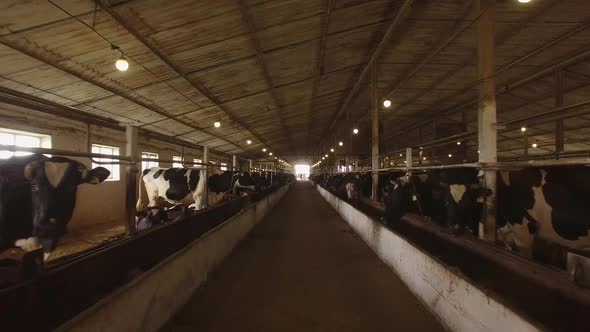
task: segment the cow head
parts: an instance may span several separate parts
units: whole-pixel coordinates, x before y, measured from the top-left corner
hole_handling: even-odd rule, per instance
[[[99,167],[89,170],[82,164],[73,160],[61,157],[35,159],[24,166],[24,176],[31,184],[32,203],[33,231],[32,236],[40,241],[46,255],[55,249],[58,238],[65,233],[66,226],[72,216],[75,205],[77,185],[84,183],[97,184],[102,182],[111,174],[105,167]]]

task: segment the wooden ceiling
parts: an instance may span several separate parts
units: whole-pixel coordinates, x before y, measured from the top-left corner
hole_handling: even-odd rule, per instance
[[[312,156],[342,139],[348,140],[352,126],[360,126],[362,133],[353,139],[352,153],[367,154],[370,146],[368,131],[370,101],[366,73],[371,60],[377,65],[379,96],[392,98],[393,107],[382,112],[384,135],[382,151],[391,151],[420,143],[419,130],[424,142],[436,137],[430,121],[461,123],[466,131],[476,129],[477,72],[476,33],[478,13],[474,0],[405,1],[361,0],[96,0],[5,0],[0,3],[0,86],[66,106],[82,113],[107,118],[194,144],[207,145],[218,151],[253,158],[261,157],[264,146],[286,160],[316,162]],[[590,5],[587,0],[533,0],[525,5],[513,0],[497,0],[498,121],[502,122],[550,110],[556,105],[554,94],[555,68],[563,74],[563,105],[585,101],[590,80],[589,31]],[[564,120],[566,149],[590,150],[590,115],[584,114]],[[553,151],[554,122],[537,123],[529,130],[529,140],[539,141],[538,153]],[[517,131],[508,131],[498,138],[501,157],[520,155],[523,136]],[[116,70],[113,63],[123,52],[131,66],[125,73]],[[213,121],[221,121],[221,128],[213,128]]]

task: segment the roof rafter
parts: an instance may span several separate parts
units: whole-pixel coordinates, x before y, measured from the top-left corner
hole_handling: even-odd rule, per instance
[[[59,59],[51,59],[47,50],[34,47],[25,41],[25,43],[16,43],[0,38],[0,44],[22,53],[41,62],[60,70],[81,80],[99,87],[129,101],[147,109],[157,114],[175,121],[189,127],[220,139],[226,141],[222,136],[208,132],[202,128],[188,122],[175,118],[155,105],[146,102],[131,94],[132,90],[120,91],[105,83],[99,80],[90,73],[95,73],[80,63],[75,63],[89,70],[79,72],[64,64],[68,59],[63,58]],[[227,142],[242,150],[242,147],[232,142]],[[51,53],[54,57],[59,55]],[[119,85],[121,83],[115,82]]]
[[[369,59],[362,70],[343,102],[342,105],[335,115],[331,123],[327,128],[323,135],[322,140],[326,138],[327,133],[334,128],[340,117],[348,107],[356,94],[359,90],[364,79],[369,73],[371,68],[380,56],[385,47],[390,40],[394,32],[401,24],[407,16],[413,4],[414,0],[405,0],[404,2],[389,25],[385,33],[377,46],[373,51]]]
[[[269,86],[271,94],[277,106],[275,112],[280,124],[289,139],[290,144],[293,151],[296,151],[296,146],[292,140],[292,136],[285,122],[281,113],[282,108],[278,97],[277,96],[275,88],[267,66],[262,48],[254,24],[247,7],[242,0],[238,0],[238,3],[243,19],[247,26],[250,33],[251,40],[255,49],[257,59],[263,70],[263,75]]]
[[[97,0],[98,5],[106,12],[120,25],[144,45],[153,53],[177,73],[181,77],[189,83],[194,88],[208,99],[228,116],[232,122],[234,122],[246,130],[263,145],[270,145],[257,135],[246,125],[237,119],[233,114],[223,107],[220,101],[207,90],[204,86],[192,79],[189,79],[181,68],[169,59],[156,45],[154,41],[143,36],[134,28],[127,23],[123,18],[123,17],[110,7],[105,0]]]
[[[318,48],[317,61],[314,80],[312,93],[309,105],[308,120],[308,126],[306,140],[307,152],[309,155],[310,149],[314,148],[309,145],[311,138],[310,138],[313,125],[312,118],[314,107],[313,101],[316,97],[319,90],[320,80],[324,72],[324,67],[325,49],[327,41],[328,30],[330,22],[330,17],[334,0],[327,0],[327,5],[321,28],[320,39],[320,44]]]

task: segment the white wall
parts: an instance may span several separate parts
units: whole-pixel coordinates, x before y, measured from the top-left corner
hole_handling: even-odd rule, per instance
[[[86,124],[38,112],[26,110],[8,105],[0,104],[0,128],[5,128],[50,135],[52,140],[52,148],[56,149],[82,152],[86,152]],[[68,227],[74,229],[100,223],[124,223],[125,213],[125,180],[124,167],[121,165],[121,175],[119,181],[108,181],[98,185],[82,185],[78,187],[77,203],[73,217]],[[91,126],[91,143],[119,147],[121,156],[125,154],[125,132]],[[148,141],[140,137],[139,146],[140,150],[159,154],[160,159],[172,159],[172,155],[181,155],[181,147],[153,140]],[[185,149],[185,159],[191,162],[193,158],[202,159],[202,150]],[[213,152],[210,159],[231,163],[231,157]],[[87,167],[91,167],[91,160],[84,158],[72,158],[84,163]],[[159,164],[163,167],[170,167],[170,164]]]
[[[321,195],[342,217],[369,246],[400,278],[407,286],[440,321],[451,331],[463,331],[467,332],[480,331],[538,331],[542,329],[502,304],[487,295],[475,285],[442,263],[423,252],[401,237],[384,226],[365,215],[346,202],[338,198],[319,186],[316,186]]]

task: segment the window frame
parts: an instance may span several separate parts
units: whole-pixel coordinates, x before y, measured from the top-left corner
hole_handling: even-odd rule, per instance
[[[159,159],[159,154],[154,152],[142,151],[141,154],[141,158],[156,159],[156,160],[157,161],[142,161],[141,163],[142,167],[142,171],[153,167],[159,167],[159,163],[157,159]]]
[[[6,145],[10,145],[19,147],[42,148],[51,148],[51,136],[44,134],[32,132],[16,130],[8,128],[0,128],[0,144]],[[33,153],[22,151],[16,151],[0,150],[0,159],[7,159],[13,156],[23,156],[30,155]],[[17,143],[18,137],[23,138],[32,139],[36,140],[36,144],[21,144]],[[6,141],[9,144],[4,144],[2,136],[4,135],[13,137],[10,142]]]
[[[174,154],[172,158],[173,160],[172,167],[175,168],[184,168],[183,164],[183,160],[182,156],[174,156]]]

